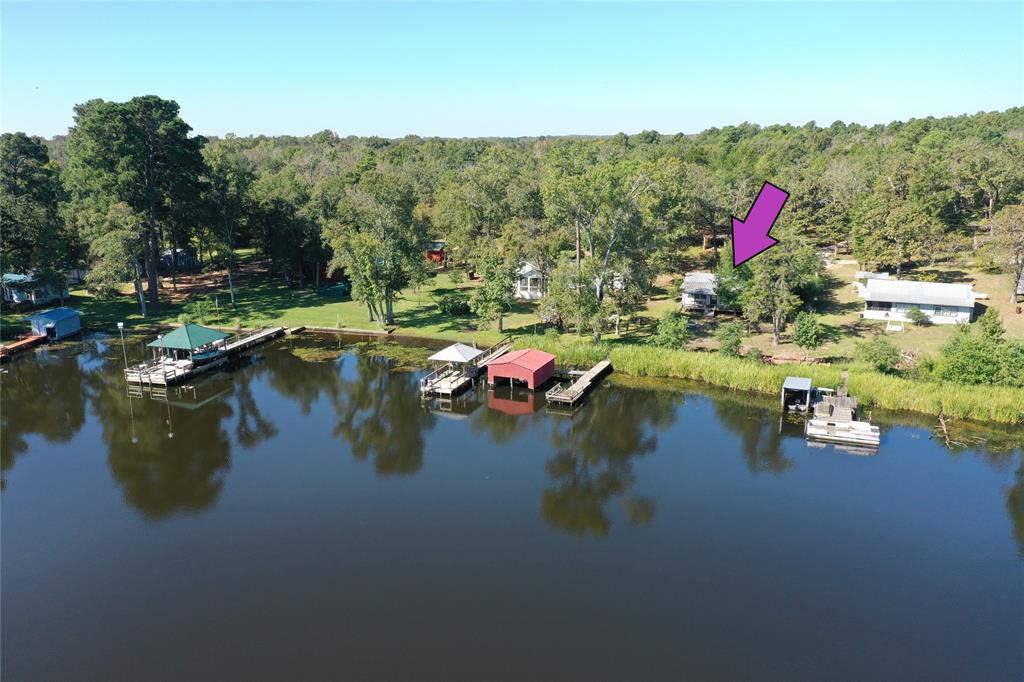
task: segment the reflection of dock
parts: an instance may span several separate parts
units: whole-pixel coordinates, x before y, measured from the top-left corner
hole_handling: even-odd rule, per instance
[[[163,355],[155,360],[130,367],[124,371],[127,382],[151,387],[158,386],[164,387],[179,383],[223,364],[231,357],[286,333],[283,327],[260,328],[225,340],[221,352],[214,358],[205,362],[199,363],[191,359],[177,359],[172,355]]]
[[[558,385],[547,391],[546,398],[549,403],[558,403],[565,405],[572,406],[585,395],[588,390],[607,372],[612,368],[609,360],[602,360],[584,373],[569,386]]]

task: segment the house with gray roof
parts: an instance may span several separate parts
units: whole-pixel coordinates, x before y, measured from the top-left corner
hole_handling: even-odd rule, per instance
[[[716,291],[717,279],[715,273],[705,272],[691,272],[686,274],[681,287],[681,303],[684,308],[714,309],[719,305]]]
[[[872,279],[855,283],[858,294],[866,303],[861,315],[865,319],[908,322],[907,312],[916,307],[934,324],[966,324],[973,320],[976,295],[972,284],[923,282],[889,279]]]

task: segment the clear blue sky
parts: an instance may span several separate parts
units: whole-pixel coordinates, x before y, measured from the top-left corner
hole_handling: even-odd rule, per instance
[[[696,3],[674,4],[410,4],[244,3],[74,4],[2,3],[2,128],[47,136],[65,132],[72,123],[72,105],[93,98],[120,100],[151,93],[180,102],[183,117],[201,134],[306,134],[327,128],[343,134],[475,136],[479,135],[602,134],[655,129],[667,134],[736,123],[877,122],[1024,106],[1024,3],[900,4]]]

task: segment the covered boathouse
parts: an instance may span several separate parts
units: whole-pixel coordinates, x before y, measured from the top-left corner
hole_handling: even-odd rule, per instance
[[[159,351],[160,355],[178,361],[201,361],[220,354],[225,349],[225,341],[230,335],[220,331],[192,323],[188,323],[165,335],[161,335],[147,345],[155,351]]]
[[[553,376],[555,368],[555,355],[534,349],[526,349],[507,353],[487,363],[488,383],[492,385],[499,379],[505,379],[524,382],[530,390],[535,390],[544,384]]]
[[[67,307],[60,307],[31,315],[25,318],[30,324],[34,335],[44,336],[50,341],[56,341],[81,332],[81,317],[78,311]]]

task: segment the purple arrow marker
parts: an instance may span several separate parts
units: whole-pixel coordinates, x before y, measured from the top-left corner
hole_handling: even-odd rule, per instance
[[[743,222],[732,215],[733,251],[733,262],[735,267],[758,255],[779,242],[770,236],[771,230],[790,194],[771,183],[765,182]]]

